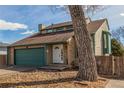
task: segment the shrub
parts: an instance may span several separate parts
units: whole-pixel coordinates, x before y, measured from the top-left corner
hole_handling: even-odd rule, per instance
[[[122,44],[117,41],[117,40],[113,38],[111,41],[112,41],[112,55],[115,56],[123,56],[124,54],[124,49]]]

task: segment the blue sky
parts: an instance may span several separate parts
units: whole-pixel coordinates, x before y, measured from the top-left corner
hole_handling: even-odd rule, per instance
[[[44,24],[48,25],[53,23],[57,23],[70,20],[70,16],[67,12],[59,10],[55,13],[52,12],[49,6],[45,6],[41,5],[43,6],[0,6],[0,41],[5,42],[11,43],[21,39],[32,34],[33,33],[38,31],[38,24]],[[124,6],[110,6],[108,7],[102,11],[100,11],[95,14],[91,16],[90,17],[95,20],[96,19],[107,18],[109,22],[110,28],[112,30],[116,29],[117,27],[122,26],[124,25]]]

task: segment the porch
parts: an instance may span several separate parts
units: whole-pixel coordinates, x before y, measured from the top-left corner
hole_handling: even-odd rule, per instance
[[[67,65],[68,64],[67,53],[68,55],[67,50],[67,44],[66,43],[63,43],[59,44],[48,44],[46,48],[46,65],[57,65],[55,64],[60,65]]]
[[[46,66],[42,68],[49,68],[53,69],[55,66],[55,69],[59,69],[57,68],[63,69],[69,67],[71,67],[75,59],[75,46],[74,39],[72,38],[70,39],[69,40],[69,41],[63,43],[53,44],[47,44],[46,47]]]

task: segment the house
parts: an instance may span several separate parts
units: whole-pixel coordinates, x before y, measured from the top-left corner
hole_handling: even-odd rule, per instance
[[[8,44],[6,43],[4,43],[0,42],[0,67],[2,65],[6,65],[7,55],[7,48]]]
[[[7,55],[7,46],[10,44],[0,42],[0,55]]]
[[[47,65],[56,64],[65,64],[69,66],[71,66],[75,61],[78,56],[76,51],[77,49],[75,45],[74,33],[73,29],[72,22],[65,22],[63,23],[53,24],[44,28],[44,27],[41,23],[39,26],[39,31],[38,33],[31,36],[23,39],[12,44],[8,47],[8,63],[9,65],[26,66],[34,66],[39,67]],[[92,21],[91,19],[87,18],[86,20],[87,24],[87,28],[91,35],[94,52],[95,55],[98,56],[106,55],[106,56],[111,54],[111,35],[109,31],[109,27],[107,19],[103,19]]]

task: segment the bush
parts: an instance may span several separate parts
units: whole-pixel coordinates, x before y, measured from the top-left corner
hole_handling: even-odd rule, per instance
[[[122,43],[120,43],[115,39],[114,38],[110,41],[112,41],[112,55],[115,56],[123,56],[124,54],[124,50],[123,45],[120,44]]]

